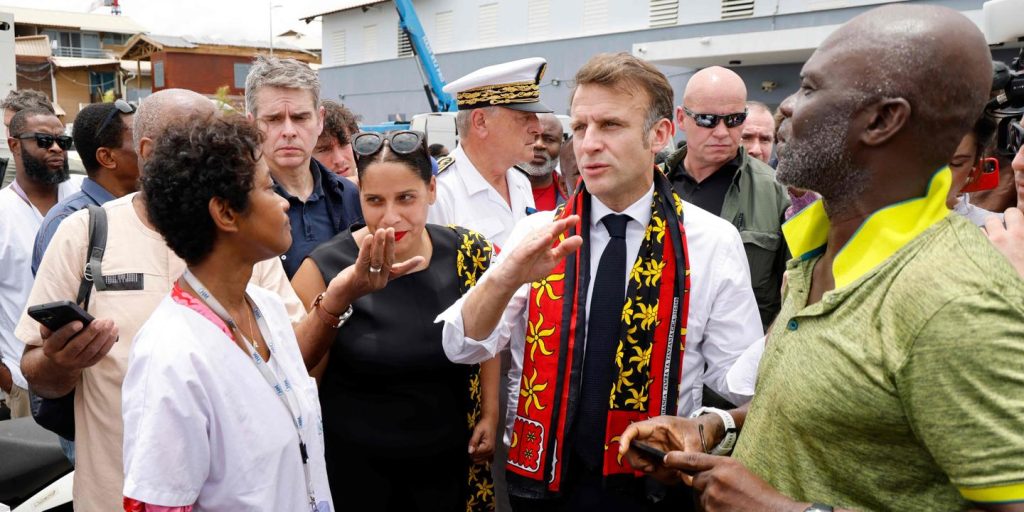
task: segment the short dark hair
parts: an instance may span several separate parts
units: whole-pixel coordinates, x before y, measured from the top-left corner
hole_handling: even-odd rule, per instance
[[[43,108],[34,107],[24,109],[19,111],[12,117],[9,128],[9,135],[13,137],[21,136],[26,127],[27,119],[38,116],[52,117],[56,117],[52,110],[43,109]]]
[[[446,150],[445,146],[439,143],[429,144],[428,153],[433,157],[438,158],[442,156],[441,154],[442,150]]]
[[[96,156],[96,152],[101,148],[118,148],[123,144],[126,126],[121,115],[117,112],[110,117],[112,111],[117,110],[113,103],[100,103],[89,105],[82,109],[76,116],[72,131],[75,147],[81,159],[86,172],[91,176],[101,168]],[[101,133],[96,132],[109,116],[110,120]]]
[[[53,105],[49,98],[41,91],[30,89],[23,89],[21,90],[12,90],[3,100],[0,104],[0,108],[11,111],[14,113],[30,108],[47,110],[50,113],[56,115]]]
[[[209,213],[209,202],[215,197],[223,199],[234,210],[245,213],[249,206],[249,193],[253,189],[262,136],[257,128],[240,116],[220,117],[200,116],[170,125],[157,141],[151,158],[146,162],[141,184],[149,218],[173,251],[191,266],[203,261],[213,249],[217,236],[217,229]]]
[[[321,104],[325,108],[324,127],[320,137],[328,135],[335,137],[340,145],[344,145],[349,143],[352,136],[359,132],[358,122],[354,113],[342,104],[329,100],[323,100]]]
[[[427,148],[426,138],[424,136],[419,147],[411,153],[401,154],[392,151],[387,143],[377,152],[368,156],[356,155],[357,175],[362,180],[366,170],[371,164],[381,162],[393,162],[403,164],[420,177],[425,183],[429,183],[433,175],[433,166]]]

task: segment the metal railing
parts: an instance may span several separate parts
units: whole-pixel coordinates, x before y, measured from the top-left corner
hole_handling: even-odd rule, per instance
[[[52,55],[59,57],[95,58],[100,58],[107,59],[114,58],[113,52],[109,50],[91,48],[71,47],[59,46],[52,49]]]

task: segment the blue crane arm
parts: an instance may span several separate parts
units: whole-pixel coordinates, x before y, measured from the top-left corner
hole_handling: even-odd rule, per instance
[[[411,0],[393,0],[399,16],[401,29],[406,33],[429,83],[425,86],[433,111],[452,112],[457,111],[457,104],[454,98],[442,90],[446,83],[434,54],[430,46],[423,28],[419,20]]]

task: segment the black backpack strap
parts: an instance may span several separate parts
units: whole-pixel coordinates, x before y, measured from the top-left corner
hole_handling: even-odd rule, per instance
[[[90,296],[94,284],[99,292],[106,288],[102,275],[102,260],[105,249],[107,237],[107,219],[105,210],[101,207],[96,205],[88,205],[89,217],[89,246],[83,276],[76,301],[83,309],[88,310]]]

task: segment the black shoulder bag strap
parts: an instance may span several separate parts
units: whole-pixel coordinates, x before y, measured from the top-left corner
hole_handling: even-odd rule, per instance
[[[82,279],[76,301],[83,309],[88,310],[89,302],[93,285],[100,291],[106,289],[106,284],[102,276],[102,260],[105,250],[108,230],[106,212],[101,206],[93,205],[88,205],[89,217],[89,245]]]

